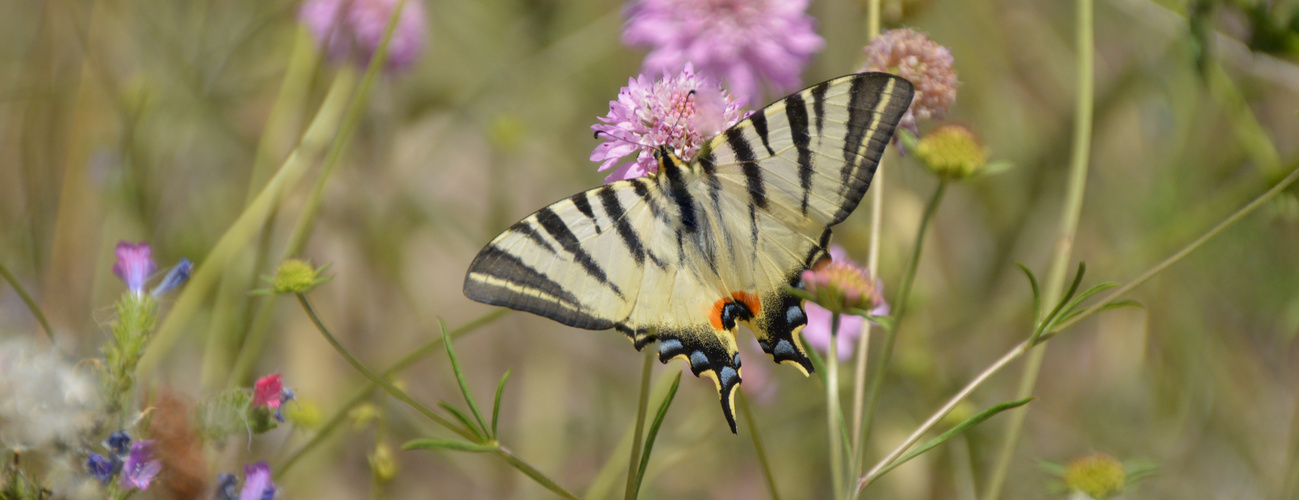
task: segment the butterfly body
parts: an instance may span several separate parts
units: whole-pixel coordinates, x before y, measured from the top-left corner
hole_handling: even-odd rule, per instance
[[[598,330],[613,329],[628,336],[638,350],[657,340],[661,362],[682,357],[696,376],[709,376],[716,384],[727,421],[735,432],[732,401],[742,376],[736,336],[738,324],[745,324],[776,362],[793,365],[806,374],[813,369],[797,338],[806,320],[801,301],[784,291],[786,285],[798,287],[800,273],[827,255],[831,227],[850,215],[867,189],[884,148],[912,96],[908,81],[882,73],[863,73],[827,81],[775,102],[705,143],[691,161],[683,161],[667,148],[657,150],[658,172],[650,176],[614,182],[553,203],[511,226],[486,246],[473,261],[465,278],[464,293],[473,300],[535,313],[574,327]]]

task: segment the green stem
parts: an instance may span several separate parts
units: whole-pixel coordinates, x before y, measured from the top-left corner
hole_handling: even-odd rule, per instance
[[[323,195],[326,182],[331,176],[361,119],[362,114],[373,86],[386,62],[389,44],[398,19],[406,0],[401,0],[388,21],[382,42],[371,60],[353,97],[349,102],[345,116],[332,143],[325,154],[320,173],[303,209],[297,220],[292,234],[280,258],[281,262],[300,253],[314,223]],[[246,378],[265,343],[271,309],[277,301],[275,295],[265,297],[255,314],[249,333],[239,351],[234,367],[228,380],[228,386],[234,386]],[[351,74],[351,69],[343,68],[340,73]]]
[[[1077,64],[1077,96],[1075,111],[1074,133],[1066,197],[1061,218],[1060,234],[1042,302],[1049,308],[1058,301],[1064,286],[1085,191],[1091,139],[1094,92],[1094,46],[1093,5],[1091,0],[1076,0],[1077,16],[1076,41],[1078,57]],[[1007,432],[1003,440],[983,500],[994,500],[999,498],[1027,413],[1027,406],[1010,411]],[[1045,354],[1045,347],[1030,352],[1017,392],[1016,400],[1030,396],[1035,386]]]
[[[1,262],[0,264],[0,274],[12,287],[32,313],[45,332],[45,334],[52,344],[54,341],[52,330],[45,316],[38,305],[31,296],[21,284]]]
[[[433,412],[431,409],[410,397],[406,392],[394,386],[386,380],[380,377],[354,357],[332,334],[319,317],[305,294],[299,293],[296,296],[303,308],[319,331],[337,352],[341,355],[357,370],[376,384],[384,388],[387,392],[433,421],[469,440],[476,441],[475,436],[468,430],[456,425]]]
[[[750,406],[745,395],[741,392],[738,396],[740,413],[745,425],[749,430],[759,462],[769,489],[772,500],[780,500],[780,497],[774,474],[754,418],[751,411]]]
[[[933,194],[926,205],[902,282],[893,303],[893,327],[885,331],[885,342],[878,359],[872,370],[868,388],[866,394],[866,403],[861,425],[861,440],[856,442],[859,450],[864,449],[864,443],[868,441],[878,404],[879,395],[882,389],[883,381],[903,318],[922,252],[924,238],[933,219],[948,184],[946,180],[940,180]]]
[[[860,473],[865,441],[862,435],[864,406],[869,348],[872,326],[869,321],[863,321],[856,349],[856,355],[853,388],[853,408],[851,424],[851,470],[854,475]],[[885,172],[883,158],[881,158],[872,181],[874,188],[871,192],[870,240],[867,261],[867,269],[870,276],[878,277],[883,204],[884,176]],[[880,34],[881,0],[867,0],[867,34],[870,41]]]
[[[637,480],[643,437],[645,419],[648,409],[648,399],[653,357],[653,349],[645,351],[641,382],[639,403],[637,417],[628,467],[628,474],[626,486],[625,499],[630,500],[636,498],[638,489]]]
[[[310,440],[292,454],[280,465],[274,468],[276,479],[280,478],[305,455],[319,445],[347,419],[348,412],[354,407],[364,401],[378,385],[373,380],[367,379],[365,385],[354,393],[320,429]],[[400,359],[383,372],[379,378],[387,380],[443,346],[443,338],[439,335]],[[508,313],[510,309],[498,308],[451,331],[448,335],[454,339],[492,322]]]
[[[1256,198],[1186,246],[1148,270],[1132,281],[1120,287],[1079,314],[1059,324],[1041,336],[1041,340],[1049,339],[1086,318],[1098,312],[1108,304],[1149,280],[1157,274],[1188,255],[1206,242],[1281,193],[1299,179],[1299,168],[1295,168],[1281,181],[1263,194]]]
[[[514,454],[509,450],[498,444],[495,453],[509,464],[525,474],[542,486],[564,498],[578,500],[576,496],[559,486],[554,481],[550,479],[535,468]]]
[[[827,367],[826,380],[826,396],[829,457],[832,475],[833,498],[839,500],[844,498],[844,472],[842,460],[842,442],[840,437],[838,383],[838,367],[837,338],[840,316],[838,312],[832,312],[830,347],[826,362]]]

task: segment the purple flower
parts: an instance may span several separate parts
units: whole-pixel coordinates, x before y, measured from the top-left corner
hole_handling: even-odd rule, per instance
[[[826,287],[836,287],[845,299],[853,296],[866,297],[856,305],[869,306],[871,316],[881,316],[889,314],[889,305],[882,299],[882,287],[876,280],[870,280],[865,270],[849,258],[845,250],[837,245],[832,245],[830,250],[832,263],[817,271],[804,271],[814,273],[813,279],[804,278],[804,286],[820,297]],[[833,312],[813,302],[805,302],[804,307],[808,323],[802,331],[802,335],[809,345],[821,352],[828,353],[831,338],[835,338],[837,354],[841,361],[853,356],[853,347],[860,335],[863,318],[852,314],[841,314],[837,332],[831,333]]]
[[[922,33],[909,29],[887,30],[875,38],[863,50],[867,59],[864,70],[889,72],[905,78],[913,83],[915,91],[913,101],[899,125],[918,134],[918,120],[942,118],[955,99],[959,82],[954,67],[954,60],[949,49],[931,40]]]
[[[245,466],[245,471],[244,486],[240,493],[239,500],[271,500],[275,495],[276,489],[271,479],[271,474],[269,466],[266,462],[257,462],[257,463]]]
[[[657,173],[657,163],[653,153],[659,146],[668,145],[684,160],[691,160],[705,141],[733,125],[742,118],[741,107],[716,81],[695,73],[692,65],[687,63],[679,75],[672,77],[665,72],[663,78],[652,82],[645,74],[629,80],[628,85],[620,90],[617,100],[610,102],[609,114],[598,119],[604,123],[591,126],[597,136],[606,139],[593,150],[590,159],[601,163],[600,172],[609,169],[625,156],[636,154],[632,161],[620,165],[606,177],[606,183]]]
[[[131,444],[130,452],[124,463],[121,481],[126,489],[136,488],[145,490],[161,471],[162,467],[161,462],[153,457],[153,440],[141,440]]]
[[[95,453],[91,453],[88,458],[86,463],[86,467],[92,476],[97,480],[105,484],[109,481],[116,472],[113,460]]]
[[[149,277],[157,267],[151,258],[151,250],[148,244],[143,242],[135,244],[125,241],[120,241],[117,245],[115,251],[117,261],[113,268],[113,272],[126,283],[131,293],[142,294],[146,283]]]
[[[216,496],[217,500],[236,500],[238,492],[237,493],[238,479],[232,474],[223,472],[217,475],[217,491]]]
[[[113,433],[103,442],[103,446],[119,457],[124,457],[129,455],[131,439],[129,435],[124,431],[119,430]]]
[[[189,279],[192,272],[192,264],[187,258],[182,258],[165,276],[161,282],[153,289],[152,294],[158,296],[181,286]]]
[[[363,65],[367,64],[381,44],[388,22],[402,0],[306,0],[299,9],[299,18],[318,41],[318,45],[326,49],[330,58],[336,60],[346,59],[350,56]],[[387,66],[390,71],[407,67],[419,59],[424,47],[426,26],[422,0],[406,0],[402,8],[389,45]]]
[[[811,55],[823,49],[824,40],[814,32],[814,20],[806,14],[807,0],[644,0],[628,8],[628,19],[622,38],[627,45],[652,47],[643,64],[643,72],[676,71],[692,62],[701,73],[722,79],[740,100],[747,100],[758,96],[760,79],[773,91],[782,92],[795,89],[801,84],[800,74]]]

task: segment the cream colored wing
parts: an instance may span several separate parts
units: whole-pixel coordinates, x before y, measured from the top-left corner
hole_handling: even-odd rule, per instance
[[[799,286],[798,275],[826,255],[831,226],[843,220],[858,204],[900,116],[911,100],[911,85],[903,79],[879,73],[851,75],[817,85],[768,106],[707,143],[694,162],[684,163],[664,147],[658,152],[659,172],[656,176],[617,182],[557,202],[518,222],[488,244],[469,267],[464,286],[465,295],[477,301],[532,312],[578,328],[619,330],[630,338],[638,350],[658,339],[661,361],[683,357],[697,376],[708,375],[716,384],[726,418],[734,433],[733,395],[742,378],[735,334],[738,323],[747,323],[772,359],[810,371],[813,367],[796,338],[806,321],[801,302],[784,291],[784,285]]]

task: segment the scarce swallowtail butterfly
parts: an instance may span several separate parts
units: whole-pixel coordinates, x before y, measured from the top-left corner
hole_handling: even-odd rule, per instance
[[[706,375],[715,382],[730,430],[737,431],[733,411],[734,391],[741,381],[741,363],[737,346],[737,325],[744,323],[775,362],[794,366],[807,375],[813,368],[798,339],[806,320],[801,300],[786,292],[785,285],[800,287],[800,274],[827,255],[832,226],[844,220],[858,205],[869,186],[883,152],[913,96],[913,87],[909,81],[886,73],[860,73],[826,81],[776,101],[704,143],[692,161],[683,161],[665,146],[656,153],[658,172],[651,176],[618,181],[565,198],[526,217],[489,242],[470,264],[462,290],[469,299],[538,314],[573,327],[595,330],[613,329],[629,337],[638,351],[657,340],[661,362],[682,357],[696,376]]]

